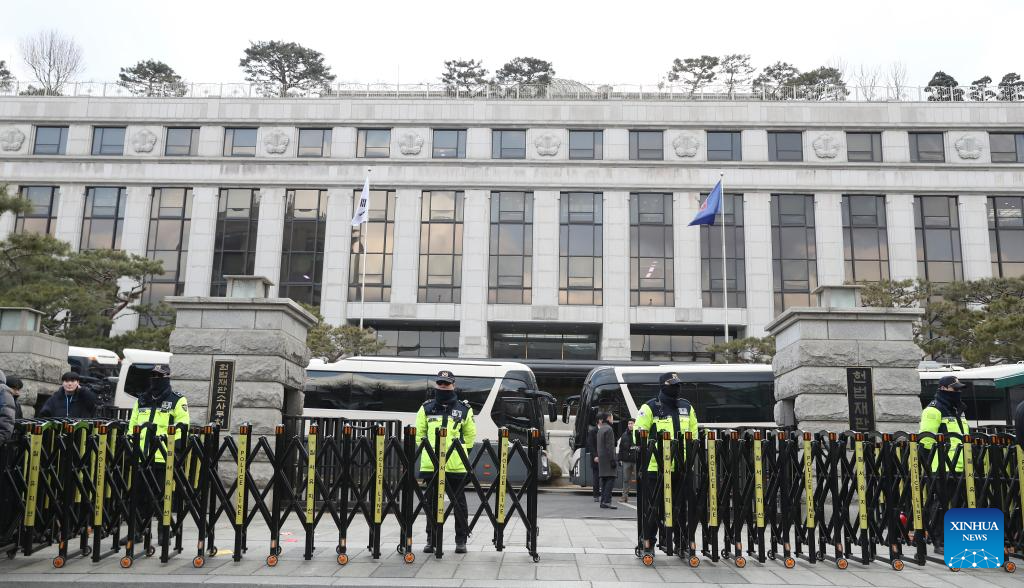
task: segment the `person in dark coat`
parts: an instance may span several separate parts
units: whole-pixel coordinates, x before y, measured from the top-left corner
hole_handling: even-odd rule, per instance
[[[599,414],[596,419],[595,424],[588,426],[585,449],[590,463],[594,502],[600,502],[600,481],[597,448],[597,433],[601,415]]]
[[[612,504],[612,492],[617,472],[616,445],[616,436],[612,426],[613,420],[611,413],[604,413],[599,419],[601,423],[598,428],[596,444],[601,485],[601,508],[616,509],[617,507]]]
[[[1024,400],[1015,408],[1014,418],[1014,422],[1016,429],[1016,443],[1024,449]]]
[[[94,393],[86,388],[80,386],[80,379],[79,374],[72,372],[66,372],[62,377],[62,385],[45,403],[38,416],[42,418],[69,418],[78,419],[95,417],[98,401]]]
[[[634,431],[635,419],[630,418],[627,422],[627,428],[619,439],[618,448],[618,459],[622,467],[623,483],[621,502],[628,503],[628,499],[631,488],[634,484],[636,477],[636,454],[638,446],[634,438]]]
[[[15,399],[6,383],[6,376],[3,371],[0,371],[0,443],[6,442],[13,436],[15,416],[15,409],[16,403]]]
[[[15,401],[14,407],[15,411],[15,419],[20,420],[24,419],[21,405],[19,401],[20,393],[24,386],[23,381],[19,378],[11,376],[7,378],[7,384],[10,389]]]

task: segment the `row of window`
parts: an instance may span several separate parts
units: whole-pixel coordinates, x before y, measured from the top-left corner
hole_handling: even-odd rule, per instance
[[[908,134],[911,162],[940,163],[945,161],[944,132],[913,132]],[[803,161],[804,155],[802,131],[768,131],[768,152],[770,161],[789,162]],[[847,159],[851,162],[883,162],[880,132],[846,132]],[[664,132],[659,130],[631,130],[629,134],[629,160],[664,160]],[[707,131],[707,156],[709,161],[742,161],[742,137],[740,131]],[[526,159],[527,145],[525,129],[497,129],[492,131],[491,158],[496,159]],[[568,158],[575,160],[603,160],[603,130],[569,130]],[[1024,133],[989,133],[992,163],[1024,163]],[[466,129],[433,129],[432,158],[457,159],[466,157]],[[391,154],[391,129],[357,129],[357,158],[388,158]],[[297,153],[299,157],[323,158],[331,155],[332,130],[328,128],[299,128]],[[225,128],[223,151],[224,157],[255,157],[257,153],[257,128]],[[194,156],[197,152],[199,128],[166,128],[165,152],[166,156]],[[124,155],[125,127],[94,127],[92,155]],[[62,155],[66,153],[68,127],[37,127],[33,153],[48,155]]]
[[[674,211],[671,193],[644,192],[629,194],[630,306],[674,306]],[[598,192],[564,192],[559,198],[559,303],[569,305],[603,305],[603,195]],[[502,191],[491,193],[488,280],[488,301],[493,304],[532,304],[534,198],[532,192]],[[802,194],[772,194],[770,207],[775,310],[814,304],[811,295],[817,284],[814,196]],[[460,191],[424,191],[420,219],[418,302],[460,303],[461,299],[464,194]],[[326,189],[287,190],[281,270],[278,280],[282,295],[305,302],[320,304],[326,224]],[[395,234],[396,192],[379,189],[371,192],[368,222],[351,230],[349,300],[390,301]],[[156,188],[153,193],[146,255],[164,263],[164,274],[153,277],[147,302],[183,292],[193,191],[187,188]],[[885,196],[851,195],[842,197],[842,224],[846,281],[876,282],[890,277]],[[250,274],[254,271],[260,200],[259,189],[221,189],[216,225],[212,295],[225,294],[225,275]],[[919,276],[939,284],[964,279],[956,196],[918,196],[913,199]],[[988,197],[988,218],[993,276],[1024,277],[1024,196]],[[86,191],[80,247],[84,249],[118,249],[124,221],[125,188],[89,187]],[[725,265],[730,307],[746,307],[743,195],[725,194]],[[700,227],[702,299],[704,307],[723,307],[722,234],[718,217],[715,225]],[[34,205],[32,211],[16,216],[15,231],[56,234],[57,187],[25,186],[20,194]]]

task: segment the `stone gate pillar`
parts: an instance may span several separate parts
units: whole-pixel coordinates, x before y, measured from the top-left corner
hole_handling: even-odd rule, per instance
[[[176,327],[170,337],[172,379],[175,390],[187,396],[193,424],[217,421],[234,433],[241,422],[251,422],[254,435],[272,434],[285,414],[298,415],[302,413],[305,372],[309,357],[306,345],[307,330],[315,324],[315,318],[292,299],[267,297],[271,282],[260,276],[228,276],[227,297],[169,297],[164,300],[177,310]]]
[[[920,385],[917,369],[922,353],[913,340],[913,325],[924,312],[918,309],[860,307],[859,286],[821,286],[815,292],[819,297],[819,307],[788,309],[766,326],[767,332],[776,337],[776,354],[773,361],[775,380],[775,419],[780,426],[793,425],[804,431],[841,430],[916,431],[921,410]]]
[[[18,399],[24,418],[32,418],[35,414],[35,407],[39,393],[52,394],[60,385],[61,374],[69,370],[67,341],[41,332],[42,313],[30,308],[0,308],[0,367],[8,377],[17,376],[23,380],[24,386]]]

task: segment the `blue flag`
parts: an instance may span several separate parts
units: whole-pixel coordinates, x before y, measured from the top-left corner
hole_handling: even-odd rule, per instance
[[[689,226],[700,225],[710,225],[714,224],[716,215],[719,213],[722,205],[722,185],[720,180],[713,189],[701,206],[697,214],[689,224]]]

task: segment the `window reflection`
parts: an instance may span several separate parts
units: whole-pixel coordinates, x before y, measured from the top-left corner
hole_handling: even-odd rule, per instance
[[[361,254],[360,242],[366,242],[365,302],[385,302],[390,301],[395,219],[396,192],[385,190],[371,190],[368,206],[368,221],[357,227],[352,227],[350,260],[349,301],[360,301],[360,286],[363,258]],[[355,190],[353,196],[353,211],[357,208],[361,190]]]
[[[599,331],[591,329],[585,331],[577,330],[561,330],[558,325],[548,328],[539,327],[529,328],[510,325],[498,325],[491,328],[491,357],[509,359],[553,359],[576,360],[596,360],[599,356]]]
[[[357,157],[364,158],[388,158],[390,155],[391,129],[359,129],[357,135]]]
[[[603,131],[577,130],[569,130],[569,159],[578,160],[599,160],[603,159]]]
[[[802,132],[768,132],[769,146],[769,157],[770,161],[803,161],[803,153]]]
[[[433,130],[432,154],[433,158],[466,158],[466,142],[467,132],[464,128],[460,130],[440,129]]]
[[[559,299],[560,304],[603,305],[603,259],[602,194],[590,192],[565,192],[560,195]]]
[[[284,225],[281,270],[279,281],[281,295],[303,303],[319,306],[321,297],[323,256],[326,224],[326,208],[327,194],[326,190],[286,190],[286,207]]]
[[[125,127],[95,127],[93,131],[92,155],[123,155],[125,132]]]
[[[431,191],[423,193],[421,205],[421,218],[419,260],[418,302],[461,303],[461,283],[463,240],[463,191]]]
[[[630,228],[630,306],[674,306],[673,198],[671,193],[632,193],[629,200]]]
[[[62,155],[66,154],[66,148],[68,133],[68,127],[42,127],[36,127],[35,142],[34,140],[33,154],[42,155]]]
[[[988,197],[988,219],[993,276],[1000,277],[1024,277],[1024,215],[1024,198],[1016,196]]]
[[[331,153],[332,133],[332,129],[299,129],[299,140],[297,152],[297,157],[330,157]]]
[[[846,280],[850,282],[875,282],[889,279],[885,197],[872,195],[852,195],[842,197],[842,207],[845,272]]]
[[[709,131],[707,134],[707,149],[709,161],[738,161],[742,160],[741,135],[740,131]]]
[[[697,328],[693,329],[667,329],[658,325],[631,325],[631,360],[638,361],[692,362],[713,362],[717,357],[707,350],[713,345],[724,343],[724,334],[722,329]],[[730,329],[730,338],[738,337],[738,330]]]
[[[257,132],[257,128],[225,128],[225,134],[224,151],[223,155],[226,157],[255,157],[256,153]]]
[[[198,128],[168,128],[166,135],[165,155],[170,156],[193,156],[197,153],[199,130]]]
[[[963,279],[959,224],[956,196],[916,196],[914,200],[915,228],[917,246],[918,272],[919,277],[935,283],[946,283]]]
[[[490,253],[488,271],[489,303],[528,304],[532,303],[532,261],[533,227],[532,223],[533,197],[532,192],[492,192],[490,200]]]
[[[86,190],[86,195],[80,246],[80,250],[120,249],[122,226],[123,226],[126,189],[122,187],[91,187]]]
[[[663,131],[629,131],[629,156],[631,160],[664,160],[664,146]]]
[[[226,275],[253,275],[254,267],[259,211],[260,192],[256,189],[242,188],[220,189],[219,195],[217,225],[217,230],[215,238],[213,271],[211,289],[211,296],[224,296],[226,292]]]
[[[492,159],[524,159],[526,156],[526,130],[492,130]]]
[[[59,191],[56,186],[21,186],[20,191],[20,197],[31,202],[32,210],[25,213],[16,213],[14,233],[24,233],[55,236],[56,232],[57,206]]]
[[[817,286],[814,211],[814,200],[812,195],[772,194],[771,199],[773,271],[775,309],[777,314],[792,306],[813,306],[811,293]]]
[[[150,217],[147,250],[147,258],[163,262],[163,274],[148,277],[143,299],[144,303],[154,305],[160,303],[165,296],[180,295],[184,292],[185,268],[187,257],[192,201],[193,196],[191,188],[155,188],[153,192]],[[151,321],[152,317],[148,317],[150,321],[149,326],[157,326]]]
[[[728,307],[733,308],[746,307],[744,219],[743,195],[726,193],[723,200],[726,220],[725,232],[726,246],[726,273],[728,297]],[[703,307],[723,307],[722,245],[721,215],[716,215],[713,225],[704,225],[700,226],[701,240],[701,262]],[[702,201],[707,198],[708,194],[701,194]]]

